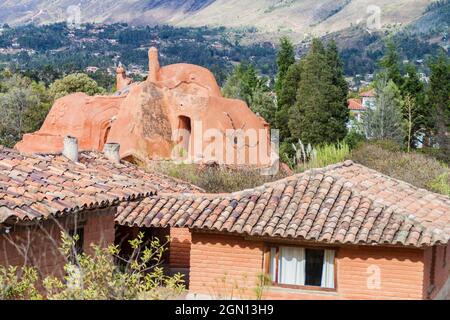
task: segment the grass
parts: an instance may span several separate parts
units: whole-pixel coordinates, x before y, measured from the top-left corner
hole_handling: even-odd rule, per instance
[[[326,145],[320,146],[316,148],[312,158],[307,164],[309,168],[320,168],[328,166],[328,165],[343,162],[350,153],[350,147],[345,143],[339,143],[335,145]]]

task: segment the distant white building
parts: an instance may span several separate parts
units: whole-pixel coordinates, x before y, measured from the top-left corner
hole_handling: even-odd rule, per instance
[[[360,93],[359,98],[348,99],[348,108],[352,118],[348,126],[350,128],[354,127],[358,123],[362,123],[362,116],[365,111],[369,108],[374,109],[376,101],[375,90],[371,88],[371,90]]]

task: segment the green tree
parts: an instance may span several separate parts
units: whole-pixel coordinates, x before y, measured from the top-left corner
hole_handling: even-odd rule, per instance
[[[345,107],[345,116],[342,111],[341,88],[337,86],[333,83],[333,73],[328,62],[327,53],[323,45],[320,40],[314,39],[307,55],[301,62],[301,73],[296,106],[291,109],[289,123],[289,127],[292,137],[296,140],[300,139],[303,143],[316,145],[330,143],[335,143],[345,137],[347,132],[346,124],[348,117],[348,111]]]
[[[363,115],[363,125],[366,136],[370,139],[391,140],[395,141],[400,144],[404,143],[405,135],[404,129],[405,129],[402,111],[403,103],[400,91],[392,80],[388,80],[388,75],[385,73],[381,73],[376,81],[376,101],[375,108],[368,108]]]
[[[0,144],[10,147],[22,139],[23,134],[37,130],[42,124],[47,114],[50,107],[50,99],[44,85],[33,82],[29,79],[15,74],[8,74],[2,83],[0,95]]]
[[[332,104],[332,108],[331,108],[333,116],[336,119],[341,123],[347,123],[349,120],[348,102],[347,101],[349,91],[347,82],[345,79],[343,64],[340,58],[336,42],[333,40],[328,43],[326,54],[328,64],[331,70],[331,83],[333,87],[337,89],[330,92],[330,97]]]
[[[278,97],[279,96],[283,87],[283,82],[290,66],[295,63],[295,53],[294,46],[288,37],[282,37],[280,40],[280,48],[277,54],[277,62],[278,72],[276,77],[275,86],[275,91]]]
[[[261,116],[270,124],[276,123],[275,122],[276,104],[272,93],[262,86],[258,86],[253,92],[250,102],[250,106],[251,110]]]
[[[56,80],[50,87],[49,91],[51,96],[55,99],[57,99],[76,92],[83,92],[89,95],[102,94],[106,92],[104,88],[98,86],[97,82],[89,77],[88,75],[81,73],[75,73],[67,76],[60,80]]]
[[[277,104],[278,104],[275,118],[275,122],[276,126],[280,131],[280,137],[282,141],[286,141],[290,140],[291,136],[288,124],[289,122],[289,117],[291,108],[295,106],[297,101],[297,96],[301,73],[301,62],[297,62],[290,66],[287,72],[283,81],[281,89],[277,95]]]
[[[222,91],[225,97],[243,100],[248,104],[252,111],[259,114],[267,121],[272,124],[275,120],[276,105],[272,94],[268,85],[268,77],[259,77],[253,65],[249,64],[239,64],[229,76]]]
[[[403,96],[405,101],[408,100],[408,104],[404,104],[403,113],[403,118],[409,122],[410,126],[410,132],[409,147],[414,148],[422,135],[429,135],[432,124],[431,114],[429,109],[425,102],[425,94],[424,85],[418,75],[416,67],[412,64],[408,64],[405,69],[406,73],[401,90]]]
[[[450,161],[450,101],[449,97],[450,89],[450,60],[443,51],[441,52],[435,60],[430,65],[431,72],[429,89],[427,93],[429,104],[431,107],[432,117],[434,121],[434,128],[438,145],[442,152],[442,157],[446,162]]]
[[[403,84],[403,80],[400,67],[400,58],[395,44],[390,37],[386,42],[386,52],[384,56],[380,59],[380,65],[384,70],[387,74],[388,80],[392,80],[398,88],[401,88]]]

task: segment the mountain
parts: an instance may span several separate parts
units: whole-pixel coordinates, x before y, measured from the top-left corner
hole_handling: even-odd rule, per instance
[[[373,4],[379,7],[380,21],[383,26],[392,25],[405,25],[420,18],[433,0],[352,0],[168,0],[130,0],[124,1],[106,0],[4,0],[0,2],[0,23],[7,23],[13,25],[32,23],[43,24],[64,21],[77,12],[75,5],[79,5],[81,22],[92,22],[101,23],[124,22],[134,25],[148,25],[167,24],[177,26],[220,26],[236,28],[252,27],[258,29],[259,33],[267,36],[284,34],[294,36],[323,35],[348,28],[356,24],[365,23],[369,17],[378,10]]]

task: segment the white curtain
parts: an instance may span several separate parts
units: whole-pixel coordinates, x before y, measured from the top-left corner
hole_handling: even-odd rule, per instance
[[[328,288],[334,288],[334,254],[335,254],[334,250],[324,250],[324,257],[322,275],[321,283],[321,287]]]
[[[291,285],[304,285],[305,281],[305,251],[303,248],[287,247],[280,247],[279,266],[279,283]]]

